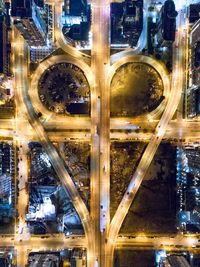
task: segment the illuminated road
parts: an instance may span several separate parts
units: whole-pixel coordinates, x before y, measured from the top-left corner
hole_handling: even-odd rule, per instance
[[[141,184],[147,170],[152,160],[163,137],[168,124],[176,110],[178,106],[180,100],[183,87],[184,64],[185,48],[185,42],[183,38],[183,29],[185,22],[182,18],[183,15],[180,11],[178,19],[177,41],[179,44],[179,49],[173,55],[173,68],[171,90],[168,103],[164,112],[156,128],[155,132],[152,136],[151,140],[146,149],[134,174],[122,200],[111,222],[109,231],[108,242],[110,242],[110,256],[107,261],[107,267],[113,265],[114,243],[117,237],[117,235],[136,194]],[[174,44],[174,49],[176,49],[175,46]]]
[[[89,62],[91,57],[81,52],[74,47],[73,47],[72,43],[66,40],[62,32],[62,11],[63,1],[61,0],[47,0],[46,3],[48,3],[52,5],[55,9],[54,23],[55,27],[54,33],[55,43],[57,47],[57,48],[61,48],[68,54],[74,57],[74,58],[78,58],[82,60]]]
[[[93,90],[94,84],[94,78],[91,70],[87,64],[83,61],[65,55],[59,56],[54,56],[42,62],[34,73],[31,78],[31,85],[29,89],[29,94],[34,108],[37,112],[41,112],[44,118],[43,122],[44,126],[51,124],[60,129],[59,126],[63,127],[64,125],[74,127],[85,128],[87,125],[88,129],[94,123],[92,122],[90,126],[90,120],[86,117],[82,117],[74,116],[73,118],[54,113],[48,110],[42,103],[39,98],[38,93],[38,82],[44,70],[55,64],[63,62],[71,63],[77,65],[81,69],[82,69],[88,80],[91,90],[91,106],[92,110],[91,113],[97,109],[93,106],[97,104],[95,100],[101,93]],[[112,78],[116,71],[120,66],[129,62],[141,62],[153,66],[158,73],[162,76],[164,86],[164,90],[163,95],[165,98],[157,108],[147,115],[141,116],[134,119],[136,120],[157,119],[162,113],[165,107],[167,100],[169,96],[169,76],[164,65],[163,65],[154,59],[150,57],[139,55],[128,55],[122,58],[116,62],[111,67],[109,64],[105,64],[105,62],[109,62],[108,57],[109,53],[105,48],[100,53],[100,41],[97,40],[96,42],[98,48],[94,48],[95,51],[92,57],[92,69],[95,74],[95,69],[94,64],[98,65],[97,70],[97,74],[96,89],[103,81],[105,82],[104,86],[108,87],[110,83]],[[104,93],[99,99],[100,103],[104,103],[103,111],[107,111],[107,121],[109,121],[110,100],[110,95],[105,95],[109,93],[109,90],[102,90],[107,93]],[[104,73],[100,74],[100,66],[98,62],[94,57],[98,54],[100,62],[102,62],[102,66]],[[105,53],[104,57],[106,57],[103,61],[102,59],[103,55],[101,53]],[[102,115],[102,119],[106,116]],[[112,118],[111,120],[111,128],[112,126]],[[100,77],[105,74],[105,77]],[[95,52],[99,50],[99,53]],[[103,29],[105,32],[105,27]],[[109,8],[108,11],[109,15]]]
[[[138,249],[142,250],[146,249],[155,250],[163,249],[168,251],[173,250],[179,250],[177,251],[184,250],[191,250],[200,249],[198,239],[198,237],[191,237],[193,236],[188,237],[181,235],[173,236],[175,235],[167,236],[157,236],[152,235],[151,237],[147,236],[143,235],[145,236],[134,236],[136,237],[129,236],[131,237],[127,236],[118,237],[116,241],[115,248],[120,249],[134,249],[138,250]]]
[[[91,179],[91,216],[94,218],[95,230],[95,246],[94,256],[95,255],[93,266],[104,266],[105,258],[105,237],[108,227],[109,222],[110,192],[110,188],[109,184],[110,178],[110,174],[109,170],[110,166],[110,140],[109,136],[110,130],[110,116],[109,112],[110,110],[109,106],[110,104],[109,91],[107,87],[107,74],[109,66],[110,52],[109,40],[110,10],[110,5],[109,1],[91,0],[92,14],[92,23],[91,27],[92,33],[91,67],[95,76],[95,86],[94,91],[91,96],[92,106],[91,114],[92,130],[92,136],[91,143],[92,147],[91,154],[91,168],[92,172]]]
[[[148,9],[149,6],[151,2],[151,0],[145,0],[143,6],[143,29],[140,36],[136,47],[132,48],[128,48],[118,53],[111,55],[111,59],[110,59],[112,64],[124,57],[129,56],[134,54],[138,54],[142,52],[142,50],[146,47],[147,43],[147,35],[148,19],[147,19],[149,14]]]
[[[82,248],[86,248],[87,246],[87,241],[85,237],[83,236],[77,236],[75,237],[71,236],[70,238],[66,238],[62,235],[56,235],[56,234],[53,236],[45,235],[41,237],[39,236],[40,237],[33,236],[27,240],[22,240],[24,241],[19,242],[19,240],[14,238],[14,236],[2,236],[1,241],[1,247],[14,247],[17,251],[17,266],[21,267],[25,267],[27,263],[28,255],[31,251],[56,251],[62,249]]]
[[[45,248],[45,250],[48,250],[49,248],[54,249],[64,248],[77,247],[86,247],[87,245],[87,241],[85,237],[83,236],[76,236],[66,237],[63,235],[55,234],[52,236],[48,235],[38,236],[32,236],[27,240],[20,242],[13,237],[15,236],[3,236],[3,238],[1,242],[1,246],[11,246],[26,247],[26,249],[34,249],[39,250],[37,249]]]
[[[192,141],[200,142],[200,122],[188,122],[184,121],[180,122],[172,121],[169,124],[163,137],[164,140],[171,140],[177,142],[181,139],[181,142],[187,143],[188,142],[194,142]],[[111,141],[114,140],[132,140],[149,141],[151,138],[154,131],[156,122],[154,122],[147,126],[146,123],[139,123],[136,125],[141,127],[140,130],[135,130],[129,125],[123,125],[116,127],[111,131],[110,136]],[[91,134],[87,129],[83,130],[75,129],[72,131],[70,127],[70,129],[56,130],[52,127],[47,129],[46,132],[49,139],[53,142],[63,142],[71,140],[72,141],[86,141],[90,142],[91,138]],[[15,130],[8,130],[0,128],[0,136],[5,139],[9,139],[10,137],[15,135]],[[24,139],[38,141],[37,137],[27,131],[23,135]]]
[[[184,13],[179,12],[177,38],[179,49],[174,46],[174,51],[172,82],[169,82],[169,76],[164,66],[152,58],[147,56],[137,55],[146,45],[147,25],[147,12],[149,1],[145,1],[144,8],[144,27],[136,49],[125,50],[110,57],[110,5],[109,0],[91,0],[92,16],[92,41],[91,58],[83,54],[70,45],[64,38],[62,34],[61,24],[62,2],[49,1],[55,6],[55,33],[56,45],[66,51],[68,55],[53,56],[43,61],[31,77],[28,72],[27,48],[22,38],[15,29],[13,42],[14,60],[15,89],[18,109],[16,120],[0,120],[0,136],[14,135],[19,144],[25,144],[31,140],[37,140],[41,142],[60,180],[71,200],[82,222],[85,232],[85,237],[73,237],[67,238],[62,235],[39,237],[31,236],[27,233],[19,234],[21,228],[25,228],[25,209],[28,201],[28,197],[25,188],[27,180],[27,160],[23,160],[19,167],[21,175],[26,177],[20,184],[20,191],[18,208],[20,220],[15,236],[1,238],[1,246],[15,246],[18,250],[17,260],[20,267],[25,266],[27,259],[27,250],[45,250],[75,247],[87,247],[87,267],[113,267],[113,254],[115,248],[150,249],[154,248],[178,249],[191,248],[200,246],[197,237],[184,237],[180,235],[175,237],[149,236],[118,236],[119,231],[125,217],[159,145],[163,138],[191,139],[200,136],[200,123],[195,121],[177,120],[170,122],[179,104],[183,86],[184,62],[186,51],[183,35],[185,24]],[[159,107],[147,116],[135,118],[110,118],[110,82],[118,67],[128,62],[143,62],[151,65],[158,71],[162,78],[164,85],[164,93],[165,99]],[[54,64],[61,62],[73,63],[82,69],[88,80],[91,90],[91,118],[85,117],[64,117],[51,113],[41,104],[37,92],[37,86],[38,80],[45,69]],[[110,221],[110,141],[120,139],[127,140],[131,138],[150,141],[143,155],[135,173],[121,202],[111,222]],[[84,140],[91,141],[91,160],[90,187],[91,191],[90,208],[90,213],[80,196],[72,177],[68,174],[64,163],[51,141],[66,141],[71,140]],[[19,156],[26,157],[26,149],[24,148]],[[37,115],[38,111],[42,112],[42,120]]]
[[[181,235],[168,235],[139,235],[128,234],[124,235],[119,235],[116,241],[115,248],[120,249],[134,249],[138,250],[142,249],[164,249],[168,251],[173,250],[200,250],[200,244],[198,235],[185,236]],[[41,250],[56,250],[61,248],[83,248],[87,247],[87,239],[83,236],[77,236],[65,237],[62,235],[55,234],[54,236],[47,235],[39,236],[32,236],[30,239],[20,242],[14,239],[14,236],[4,236],[1,245],[4,247],[16,247],[26,254],[26,250],[32,250],[36,251]]]
[[[150,140],[151,137],[158,122],[157,120],[149,121],[136,121],[130,118],[126,118],[120,119],[111,119],[110,126],[111,130],[110,137],[111,140],[115,140],[119,139],[126,140],[133,139],[146,140]],[[81,127],[79,127],[78,122],[73,124],[64,124],[64,121],[56,122],[49,122],[51,121],[45,123],[45,129],[51,141],[65,141],[70,139],[74,140],[85,139],[86,141],[90,141],[90,132],[91,124],[89,119],[85,118],[81,123]],[[184,120],[179,121],[171,120],[167,127],[166,131],[163,137],[165,139],[186,139],[186,141],[193,140],[200,140],[200,122],[187,120]],[[5,119],[0,119],[0,136],[7,138],[11,136],[15,135],[15,126],[12,119],[3,120]],[[32,131],[29,124],[26,131],[25,129],[23,135],[28,140],[32,139],[37,140]],[[140,130],[135,131],[134,127],[140,127]],[[24,122],[23,127],[26,127]],[[126,132],[127,130],[131,130],[127,133]],[[76,119],[79,121],[79,118]],[[20,131],[20,135],[22,134]]]
[[[63,160],[59,156],[54,146],[49,140],[47,135],[44,130],[42,125],[39,121],[37,116],[35,113],[28,95],[27,94],[28,90],[27,71],[27,64],[25,54],[25,45],[23,40],[18,33],[17,37],[19,40],[15,50],[15,66],[16,70],[15,75],[16,89],[21,97],[24,103],[24,109],[26,106],[28,119],[31,125],[43,146],[50,159],[51,162],[59,178],[67,193],[71,199],[74,206],[79,215],[87,236],[89,226],[91,222],[89,213],[87,208],[85,204],[81,198],[75,185],[72,179],[68,173],[65,166]]]
[[[57,64],[65,62],[73,64],[80,68],[84,73],[84,74],[87,78],[90,88],[92,88],[94,81],[93,75],[91,70],[87,64],[85,62],[73,57],[65,55],[56,55],[58,56],[53,56],[45,60],[41,63],[40,64],[34,73],[31,77],[31,85],[30,83],[29,93],[33,107],[34,107],[35,111],[39,112],[40,111],[44,117],[43,122],[44,126],[48,123],[52,122],[52,124],[56,123],[60,123],[66,125],[66,126],[71,125],[71,127],[78,127],[79,129],[86,126],[90,127],[89,120],[89,118],[81,116],[79,117],[77,116],[69,117],[55,113],[50,111],[44,106],[39,98],[38,91],[38,83],[41,76],[46,69],[55,64]]]
[[[162,78],[163,84],[163,89],[164,87],[163,93],[164,99],[158,107],[151,112],[146,115],[134,118],[136,119],[134,120],[142,120],[140,121],[149,120],[154,120],[159,118],[159,117],[162,113],[165,107],[169,97],[170,88],[169,75],[167,71],[165,66],[151,57],[146,56],[142,55],[135,55],[132,51],[132,54],[126,55],[123,57],[118,59],[110,68],[109,77],[108,76],[109,82],[110,84],[112,79],[112,78],[118,68],[123,65],[129,62],[138,62],[150,65],[152,67],[159,73]],[[116,124],[120,123],[121,117],[117,120],[115,119]],[[124,118],[125,121],[129,120],[127,119],[129,118]],[[111,125],[112,127],[112,122]]]

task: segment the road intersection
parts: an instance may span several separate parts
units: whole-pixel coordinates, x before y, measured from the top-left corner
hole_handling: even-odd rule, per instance
[[[150,243],[150,247],[159,247],[163,244],[168,245],[161,240],[153,242],[148,237],[138,241],[134,238],[125,237],[123,240],[118,236],[120,228],[127,213],[142,182],[144,176],[163,138],[185,138],[179,135],[180,125],[185,129],[185,134],[189,136],[198,135],[199,130],[193,134],[188,128],[189,123],[199,126],[199,122],[175,121],[170,122],[179,104],[183,88],[184,62],[186,54],[186,44],[182,32],[186,28],[185,14],[179,11],[178,22],[177,41],[180,48],[174,53],[173,68],[171,79],[163,66],[152,58],[145,56],[137,55],[143,48],[147,24],[143,29],[138,48],[134,50],[128,50],[110,57],[110,45],[109,41],[110,27],[110,1],[91,0],[92,16],[92,38],[91,57],[85,55],[67,43],[63,38],[60,21],[62,9],[62,2],[55,3],[55,21],[56,27],[55,31],[56,45],[67,52],[69,56],[54,56],[40,64],[35,73],[30,77],[28,70],[27,53],[28,49],[23,39],[14,28],[13,54],[14,62],[15,89],[18,102],[18,112],[16,118],[17,124],[12,120],[4,120],[0,128],[0,132],[6,136],[12,132],[16,132],[16,138],[20,143],[20,128],[32,128],[29,136],[24,135],[23,139],[33,138],[41,142],[60,180],[71,200],[82,222],[86,237],[72,237],[67,239],[63,236],[51,237],[44,239],[40,237],[31,237],[21,243],[12,237],[5,238],[5,246],[14,246],[19,249],[18,258],[19,267],[25,265],[25,256],[24,245],[34,250],[34,246],[48,249],[60,247],[87,247],[87,266],[92,267],[96,266],[107,267],[113,266],[113,256],[115,247],[142,247],[141,243]],[[150,116],[135,119],[129,118],[133,124],[152,125],[151,131],[147,133],[136,133],[133,129],[132,133],[109,131],[115,129],[126,130],[128,118],[110,119],[110,85],[112,77],[119,66],[132,61],[142,61],[154,67],[163,79],[165,100]],[[54,115],[43,107],[39,100],[37,93],[37,83],[40,76],[45,69],[54,64],[61,62],[73,63],[82,69],[88,80],[91,90],[91,118],[65,118]],[[146,138],[149,143],[143,155],[124,196],[112,220],[110,218],[110,140],[115,139]],[[62,140],[66,138],[79,138],[91,140],[91,197],[90,212],[80,196],[71,176],[67,172],[65,165],[51,141]],[[64,123],[66,128],[57,134],[56,130]],[[41,121],[37,115],[40,110],[45,118]],[[145,14],[147,14],[149,0],[145,4]],[[80,129],[91,130],[91,132],[77,131]],[[76,129],[73,133],[66,131],[69,129]],[[190,245],[186,240],[183,246]],[[177,238],[175,245],[180,243]]]

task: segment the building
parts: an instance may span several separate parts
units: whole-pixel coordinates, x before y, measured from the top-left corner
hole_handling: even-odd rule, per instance
[[[88,22],[85,22],[81,21],[80,24],[73,24],[70,28],[68,32],[68,37],[72,39],[72,40],[79,41],[88,41],[89,26]]]
[[[60,255],[61,254],[57,252],[53,253],[55,252],[33,252],[29,254],[28,265],[30,267],[59,267],[61,262]]]
[[[196,22],[196,21],[200,19],[200,3],[196,3],[198,4],[193,4],[189,5],[188,11],[189,23],[193,23],[192,24]]]
[[[30,200],[29,204],[28,213],[26,216],[27,221],[52,221],[56,221],[56,208],[54,203],[52,203],[51,195],[55,192],[56,188],[55,186],[39,186],[35,187],[31,184],[30,193]]]
[[[85,16],[87,13],[87,0],[80,0],[72,1],[74,0],[69,0],[69,14],[72,16]]]
[[[4,8],[4,1],[2,0],[0,0],[0,11],[2,12]]]
[[[125,0],[123,11],[124,9],[123,16],[123,24],[122,22],[123,28],[123,35],[124,37],[128,42],[131,46],[136,46],[143,27],[143,0],[131,1],[133,0]]]
[[[2,11],[0,11],[0,73],[4,73],[4,74],[9,76],[11,74],[10,65],[11,46],[9,38],[9,32],[11,28],[10,11],[10,3],[5,1]]]
[[[10,17],[8,13],[9,13],[9,3],[6,3],[4,6],[3,11],[0,10],[0,73],[5,73],[3,74],[9,75],[10,73],[10,59],[11,47],[8,38],[8,32],[10,28]]]
[[[12,0],[11,5],[11,15],[15,18],[14,20],[14,24],[20,32],[24,38],[30,46],[43,46],[47,44],[48,34],[48,15],[47,11],[43,8],[40,6],[42,5],[40,1],[39,2],[40,7],[37,5],[38,1],[36,2],[33,0],[24,0],[26,1],[18,0]]]
[[[9,144],[5,143],[0,143],[0,175],[5,174],[10,174],[11,172],[11,148]]]
[[[3,220],[3,221],[8,219],[13,216],[14,212],[14,204],[13,206],[15,195],[14,185],[12,182],[13,177],[12,166],[12,161],[13,153],[12,149],[10,145],[6,143],[0,143],[0,221]]]
[[[200,112],[200,87],[194,85],[190,87],[187,92],[187,115],[189,118],[193,118],[197,116],[199,116]]]
[[[30,52],[30,58],[31,62],[39,62],[43,60],[43,59],[49,55],[54,51],[55,51],[55,47],[53,46],[45,46],[37,47],[33,46],[35,47],[31,47]]]
[[[192,85],[195,85],[200,86],[200,20],[197,21],[192,25],[190,37],[191,56],[191,74],[192,82],[191,80]]]
[[[154,266],[161,267],[190,267],[191,265],[189,264],[190,260],[189,254],[187,255],[184,253],[178,252],[177,254],[174,252],[168,252],[165,250],[158,250],[157,252],[156,250],[155,257],[156,265]]]
[[[193,16],[193,19],[190,19],[191,26],[190,39],[190,45],[191,55],[189,69],[189,87],[187,90],[187,116],[191,118],[198,116],[199,116],[200,112],[200,19],[196,18],[195,20]],[[191,5],[190,6],[190,13],[192,12],[191,10],[191,6],[192,6],[192,10],[193,10],[195,6],[197,9],[200,8],[200,4],[198,5]]]
[[[63,27],[63,33],[68,42],[72,44],[71,45],[75,46],[77,45],[81,47],[84,47],[89,45],[89,34],[91,22],[90,13],[90,6],[87,2],[87,0],[81,0],[75,1],[71,0],[67,0],[66,2],[65,0],[64,10],[62,19]]]
[[[123,6],[123,3],[118,3],[114,2],[113,4],[111,1],[111,44],[119,44],[123,42],[122,37],[123,39],[122,31],[123,27],[122,26]]]
[[[48,4],[42,4],[42,1],[37,1],[38,5],[44,7],[44,13],[46,17],[46,24],[47,30],[46,45],[34,46],[36,45],[31,46],[30,49],[30,59],[32,63],[37,63],[41,61],[46,57],[50,55],[56,48],[54,44],[55,33],[54,30],[54,9],[52,5]]]
[[[0,266],[3,267],[9,267],[13,266],[12,263],[12,261],[9,254],[6,252],[0,252]]]
[[[0,202],[3,204],[11,204],[11,197],[12,191],[11,182],[11,162],[10,157],[11,159],[11,153],[10,146],[6,144],[2,143],[0,145]]]
[[[111,3],[111,44],[113,48],[134,47],[137,45],[140,36],[143,28],[143,0],[123,0],[125,1],[115,2]]]
[[[200,204],[199,206],[200,200],[200,147],[190,146],[192,147],[178,148],[177,151],[177,195],[179,200],[178,209],[178,216],[179,226],[184,230],[191,232],[197,232],[200,227]]]
[[[10,205],[11,203],[12,186],[12,183],[11,176],[8,176],[4,174],[0,178],[0,203],[5,204],[6,204]]]
[[[191,266],[186,259],[186,258],[180,255],[169,255],[171,256],[167,256],[166,261],[163,266],[164,267],[189,267]]]
[[[7,27],[5,21],[5,16],[4,14],[0,14],[0,73],[7,73],[8,64],[7,61],[7,31]]]
[[[166,0],[160,11],[160,17],[158,23],[158,43],[159,43],[163,46],[164,46],[175,41],[176,25],[176,19],[177,13],[175,7],[174,1],[172,0]]]

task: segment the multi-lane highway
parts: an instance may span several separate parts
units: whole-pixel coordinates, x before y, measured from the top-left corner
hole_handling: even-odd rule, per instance
[[[184,62],[186,54],[186,38],[184,39],[182,34],[185,28],[185,12],[179,12],[178,21],[177,41],[180,45],[178,50],[174,45],[173,71],[170,83],[168,74],[163,66],[151,57],[136,55],[146,46],[148,1],[144,1],[144,27],[138,45],[135,50],[129,49],[110,57],[110,0],[91,0],[92,18],[92,23],[91,27],[92,37],[91,58],[85,55],[70,45],[63,37],[61,25],[62,1],[49,0],[55,6],[55,40],[57,47],[61,47],[69,55],[53,56],[42,62],[31,77],[28,72],[27,47],[16,29],[13,30],[13,50],[15,85],[15,92],[17,100],[17,115],[15,119],[0,121],[0,135],[5,136],[13,134],[19,143],[26,143],[31,140],[37,140],[41,142],[49,157],[55,170],[81,219],[85,232],[85,237],[76,237],[66,238],[62,235],[57,236],[39,237],[28,236],[24,238],[17,231],[15,237],[4,237],[4,241],[1,242],[2,246],[15,246],[18,250],[18,266],[25,266],[27,254],[27,249],[55,249],[71,247],[87,247],[87,253],[88,267],[112,267],[114,248],[160,248],[164,247],[183,248],[191,248],[195,245],[198,250],[198,242],[197,238],[178,236],[174,237],[122,236],[118,236],[119,231],[125,217],[159,145],[163,138],[193,139],[197,137],[200,132],[199,122],[183,120],[175,120],[170,122],[178,106],[183,88]],[[110,84],[112,77],[119,66],[131,61],[144,62],[153,66],[163,78],[165,100],[157,109],[147,116],[138,118],[110,118]],[[45,69],[58,62],[67,62],[75,64],[82,69],[88,80],[91,90],[91,118],[81,117],[62,117],[49,112],[40,102],[37,92],[37,84],[39,78]],[[110,139],[132,139],[149,140],[148,145],[134,174],[126,192],[114,216],[110,223]],[[51,141],[63,141],[71,139],[91,141],[91,179],[90,188],[91,192],[90,207],[90,212],[81,198],[71,176],[67,172],[65,165]],[[20,220],[19,227],[25,227],[25,207],[19,202]],[[44,115],[41,121],[36,114],[40,111]],[[23,192],[21,192],[19,199],[22,203]],[[194,131],[189,125],[197,126]],[[21,129],[27,129],[24,134]],[[148,132],[142,130],[148,128]]]
[[[138,140],[149,141],[151,138],[155,128],[158,122],[156,121],[149,122],[147,121],[128,124],[130,123],[115,124],[111,129],[110,136],[111,141],[114,140]],[[165,133],[162,140],[166,140],[172,141],[186,143],[194,141],[199,142],[200,140],[200,126],[199,122],[182,120],[183,121],[178,121],[174,120],[169,123]],[[59,123],[63,129],[59,129],[58,126],[54,127],[53,125],[45,127],[47,134],[49,138],[52,142],[58,142],[82,140],[90,142],[91,138],[91,134],[88,127],[86,125],[81,129],[76,125],[74,125],[75,129],[70,126],[70,130],[67,126],[62,127],[63,123]],[[4,125],[5,128],[1,128],[1,119],[0,121],[0,136],[6,139],[10,139],[11,136],[17,136],[18,139],[19,134],[20,133],[16,134],[15,127],[11,127],[8,119],[8,126],[11,129],[6,129],[6,126]],[[29,124],[26,129],[24,125],[23,131],[20,136],[27,140],[33,140],[37,141],[38,140]],[[137,127],[141,127],[138,130]]]
[[[111,129],[110,138],[112,140],[122,140],[126,139],[145,140],[150,140],[151,137],[158,122],[158,120],[147,121],[136,121],[132,118],[118,119],[110,119],[110,131]],[[79,119],[78,117],[76,122],[75,118],[76,123],[69,124],[65,124],[63,120],[52,122],[50,121],[45,123],[45,129],[51,141],[65,141],[70,139],[73,140],[86,139],[84,140],[90,141],[91,134],[90,131],[91,123],[88,118],[81,118],[81,128],[78,123]],[[177,139],[185,139],[186,142],[194,140],[199,141],[200,139],[200,124],[198,121],[188,120],[184,119],[180,121],[175,120],[171,120],[167,127],[166,131],[162,139],[170,140]],[[0,136],[4,137],[5,139],[16,135],[15,126],[13,119],[0,119]],[[26,126],[24,122],[23,127],[23,132],[20,128],[18,131],[20,131],[20,136],[25,136],[25,139],[29,139],[38,140],[29,124]]]
[[[58,152],[50,141],[45,131],[34,110],[28,95],[28,69],[26,54],[26,46],[24,42],[22,37],[16,32],[16,40],[18,40],[18,44],[14,50],[15,72],[15,88],[19,97],[21,100],[21,106],[25,111],[27,115],[27,119],[34,130],[36,135],[42,144],[51,161],[52,164],[59,178],[67,193],[71,199],[73,204],[75,208],[78,213],[83,225],[86,234],[89,239],[89,230],[91,222],[89,213],[87,208],[85,204],[81,198],[77,188],[71,177],[68,173],[64,164],[64,162],[59,156]]]
[[[110,245],[111,252],[112,256],[114,252],[114,242],[116,241],[117,235],[134,198],[141,184],[147,170],[152,160],[163,137],[166,130],[168,124],[175,112],[179,104],[183,88],[184,77],[185,55],[185,39],[183,39],[183,31],[186,26],[185,23],[184,17],[182,12],[179,12],[178,21],[177,38],[176,42],[180,43],[179,44],[179,49],[173,53],[173,69],[171,86],[171,90],[168,102],[165,110],[156,128],[155,133],[152,137],[146,149],[134,174],[122,200],[112,220],[110,225],[110,229],[108,237],[108,241]],[[108,259],[106,266],[113,266],[113,256]],[[174,47],[175,50],[175,44]]]
[[[174,235],[175,234],[157,235],[150,235],[140,234],[138,235],[130,233],[128,234],[121,234],[117,237],[115,245],[115,249],[127,249],[140,250],[147,249],[149,250],[164,249],[168,251],[173,250],[188,250],[199,251],[200,249],[199,235],[184,235],[180,234]],[[62,246],[62,249],[73,248],[83,248],[87,247],[87,241],[85,236],[74,236],[66,237],[59,234],[52,235],[32,236],[29,239],[21,241],[17,240],[13,235],[7,236],[0,236],[2,239],[1,246],[6,247],[16,247],[20,249],[25,253],[29,250],[36,250],[34,251],[43,250],[59,250]]]
[[[95,257],[93,264],[98,264],[98,266],[104,266],[105,256],[105,242],[109,221],[110,205],[109,198],[110,194],[109,189],[109,171],[110,165],[109,161],[110,157],[110,142],[109,135],[110,131],[109,96],[109,91],[107,85],[107,75],[110,59],[109,33],[110,15],[110,5],[109,1],[91,0],[92,10],[92,23],[91,27],[92,33],[91,63],[91,67],[95,77],[95,82],[94,91],[91,92],[91,99],[92,103],[91,116],[92,123],[91,128],[92,132],[91,146],[92,144],[91,157],[91,215],[94,219],[95,233],[95,249],[94,253]]]

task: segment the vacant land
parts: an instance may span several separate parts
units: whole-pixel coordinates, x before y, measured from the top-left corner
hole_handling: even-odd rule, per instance
[[[80,192],[81,195],[85,202],[89,205],[89,199],[90,177],[90,146],[88,142],[66,142],[60,144],[60,150],[63,157],[66,163],[67,168],[70,173],[71,173],[75,183]]]
[[[176,153],[176,148],[167,143],[160,145],[157,152],[137,194],[126,217],[121,229],[121,233],[139,233],[143,232],[148,234],[157,233],[172,233],[176,231],[176,164]]]
[[[123,195],[127,188],[129,182],[132,176],[133,175],[137,165],[146,145],[145,143],[135,142],[113,142],[111,145],[111,215],[112,217],[114,213],[121,200]]]
[[[154,110],[160,104],[163,99],[163,85],[162,80],[156,70],[149,65],[142,63],[133,62],[135,63],[128,63],[120,67],[116,72],[112,80],[111,85],[111,116],[137,116],[145,114]]]
[[[154,267],[154,251],[143,251],[125,250],[115,250],[114,259],[114,266],[117,267]]]

